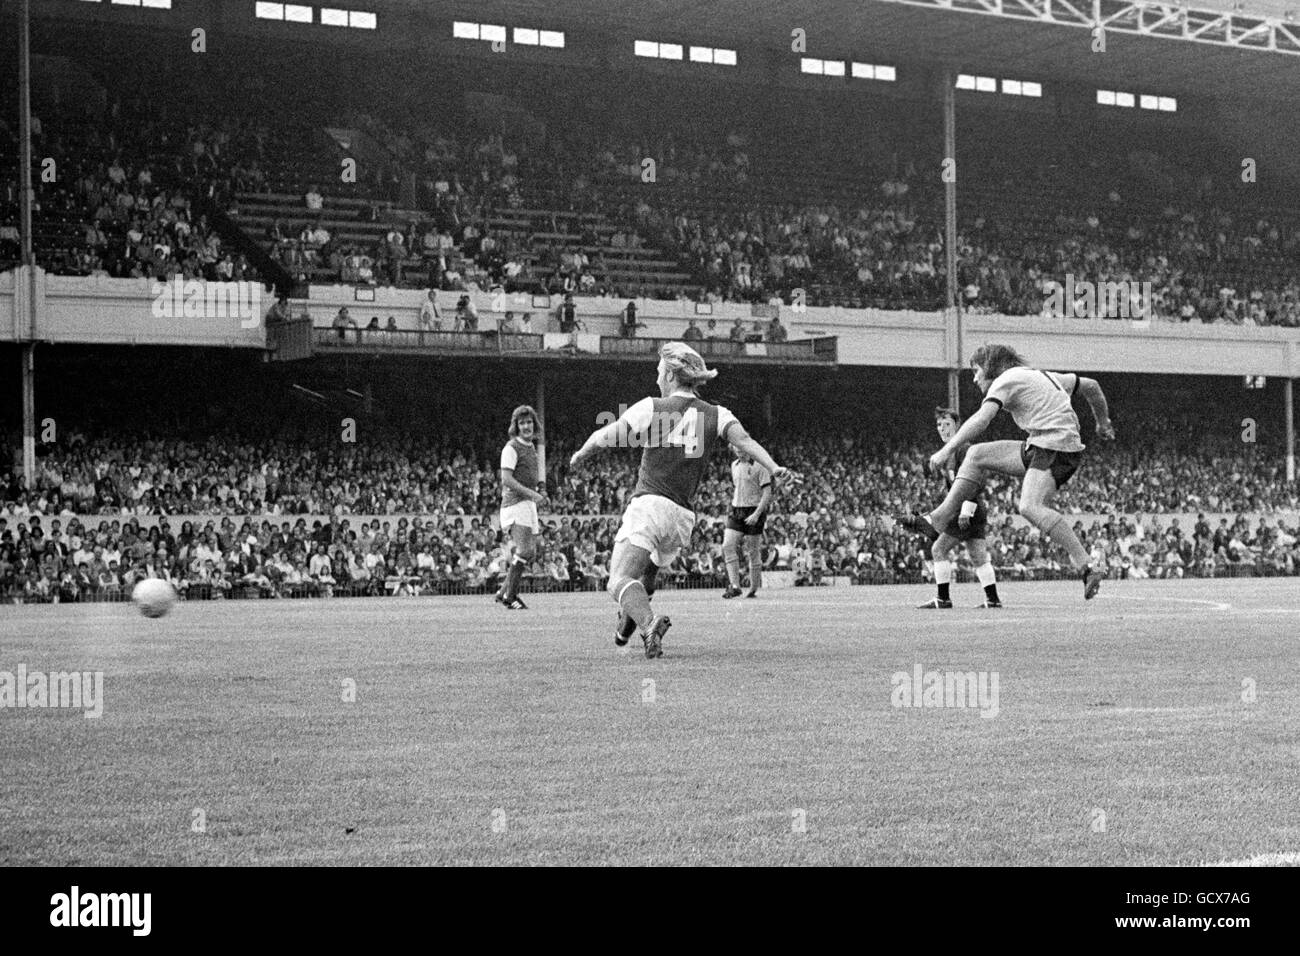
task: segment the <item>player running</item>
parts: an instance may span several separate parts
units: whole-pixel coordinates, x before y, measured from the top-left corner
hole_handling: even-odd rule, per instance
[[[945,527],[931,546],[937,593],[936,598],[920,606],[919,609],[949,609],[953,607],[950,595],[950,585],[953,574],[953,565],[948,559],[953,549],[960,543],[964,543],[985,593],[985,600],[978,608],[990,609],[1002,607],[996,587],[996,573],[989,559],[985,540],[987,531],[987,511],[978,492],[974,498],[962,502],[959,517]],[[936,425],[940,438],[946,443],[954,437],[960,424],[959,415],[952,409],[941,407],[935,409]],[[962,445],[955,451],[953,460],[945,473],[950,490],[955,481],[960,467],[970,446]]]
[[[547,501],[545,494],[535,489],[545,488],[545,478],[541,473],[536,443],[541,441],[541,424],[534,409],[526,404],[514,409],[508,431],[511,440],[503,447],[500,462],[500,476],[502,488],[501,527],[510,537],[514,546],[514,553],[501,588],[496,593],[495,600],[511,610],[528,609],[517,593],[522,575],[535,554],[535,538],[540,532],[538,507]]]
[[[772,480],[770,474],[751,457],[739,451],[731,468],[734,492],[724,535],[723,551],[729,586],[723,592],[723,599],[735,598],[741,594],[740,556],[742,544],[748,557],[750,580],[750,587],[744,597],[754,598],[761,584],[761,552],[762,534],[772,497]]]
[[[1074,374],[1031,369],[1009,345],[988,345],[977,350],[970,359],[976,384],[986,396],[981,406],[928,461],[933,472],[944,469],[956,450],[982,433],[1003,408],[1029,436],[1023,442],[1011,440],[972,444],[943,503],[928,515],[899,515],[900,523],[933,539],[957,516],[962,502],[975,498],[989,473],[1023,477],[1019,502],[1020,514],[1068,553],[1083,582],[1085,600],[1094,598],[1100,589],[1104,569],[1094,571],[1089,565],[1089,554],[1064,517],[1049,504],[1079,467],[1083,450],[1079,420],[1071,405],[1072,395],[1081,392],[1093,411],[1099,437],[1109,440],[1115,437],[1105,397],[1097,381]]]
[[[622,647],[639,628],[648,659],[662,657],[662,639],[672,623],[667,615],[655,615],[649,605],[658,569],[669,565],[690,541],[695,522],[693,499],[719,439],[751,457],[777,480],[798,480],[798,475],[776,464],[766,450],[750,436],[729,410],[702,400],[697,390],[719,373],[707,368],[701,356],[682,342],[662,345],[656,378],[661,398],[646,398],[631,406],[618,420],[593,432],[569,462],[573,468],[600,448],[642,445],[643,451],[636,487],[625,511],[612,554],[608,590],[621,609],[614,642]]]

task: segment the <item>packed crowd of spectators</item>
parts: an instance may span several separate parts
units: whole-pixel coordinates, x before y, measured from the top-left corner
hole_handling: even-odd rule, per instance
[[[1300,285],[1283,265],[1300,251],[1300,230],[1274,217],[1234,213],[1208,204],[1189,208],[1167,203],[1154,218],[1144,221],[1125,212],[1118,192],[1112,192],[1099,214],[1055,216],[1050,234],[1026,236],[1023,226],[993,217],[978,217],[961,239],[959,284],[964,304],[971,311],[1017,315],[1061,315],[1060,305],[1054,303],[1050,283],[1065,284],[1067,274],[1076,282],[1123,283],[1135,290],[1150,282],[1150,318],[1174,322],[1225,323],[1238,325],[1300,327]],[[1082,298],[1075,314],[1087,314]]]
[[[908,205],[881,204],[847,211],[836,205],[758,207],[742,213],[704,217],[663,209],[645,215],[645,226],[669,248],[676,248],[708,301],[764,301],[789,304],[902,307],[928,309],[943,307],[942,235],[921,228]],[[892,188],[905,183],[886,182]]]
[[[450,520],[445,516],[405,516],[352,523],[349,518],[279,521],[227,517],[174,525],[164,517],[154,527],[142,527],[138,518],[51,519],[48,536],[36,518],[25,522],[16,515],[0,519],[0,600],[32,602],[121,599],[144,577],[162,578],[188,598],[259,597],[403,596],[490,592],[498,587],[509,564],[508,542],[484,517]],[[1119,519],[1075,525],[1098,567],[1106,567],[1111,577],[1132,579],[1300,574],[1300,527],[1268,526],[1262,518],[1254,529],[1244,517],[1211,528],[1202,515],[1192,527]],[[841,576],[856,584],[932,581],[932,566],[916,541],[880,519],[817,513],[780,516],[770,523],[763,552],[764,568],[791,571],[796,586],[816,586]],[[605,587],[617,518],[566,516],[546,519],[543,541],[525,575],[530,590],[597,590]],[[1003,578],[1015,580],[1058,579],[1069,575],[1035,528],[1013,526],[1009,517],[987,536],[991,560]],[[715,587],[725,583],[721,524],[714,518],[697,521],[690,548],[660,576],[664,586]],[[968,581],[974,574],[964,549],[957,556],[957,568]]]
[[[1057,287],[1065,287],[1068,275],[1080,287],[1075,315],[1120,318],[1119,307],[1086,306],[1081,284],[1125,283],[1136,293],[1149,283],[1150,302],[1137,302],[1121,316],[1139,318],[1138,309],[1149,309],[1151,320],[1300,327],[1300,286],[1286,266],[1300,248],[1300,225],[1278,216],[1232,212],[1208,203],[1185,205],[1165,204],[1158,212],[1129,209],[1114,190],[1095,212],[1053,215],[1049,228],[1033,227],[1013,211],[977,216],[958,234],[958,290],[967,311],[1013,315],[1064,315]],[[742,211],[712,212],[693,206],[689,214],[669,201],[653,208],[644,200],[634,211],[639,226],[664,247],[675,250],[708,301],[765,301],[894,309],[938,309],[946,303],[945,240],[936,202],[916,203],[910,194],[916,167],[909,165],[898,175],[880,177],[876,196],[864,204],[751,204]]]
[[[362,131],[382,148],[383,161],[363,163],[349,195],[370,198],[369,219],[388,228],[371,242],[343,241],[331,234],[329,187],[304,180],[302,216],[274,222],[262,237],[270,256],[292,277],[471,291],[517,291],[926,310],[943,307],[947,285],[941,190],[914,158],[896,155],[889,167],[855,166],[853,186],[820,183],[831,172],[808,156],[809,182],[773,194],[773,184],[789,174],[755,132],[730,129],[712,139],[618,127],[546,130],[522,124],[507,134],[451,130],[449,124],[343,111],[337,122]],[[1057,170],[1058,182],[1023,175],[1025,195],[1012,202],[1003,185],[973,177],[964,194],[957,252],[959,294],[967,310],[1029,316],[1059,314],[1053,287],[1066,281],[1150,285],[1152,318],[1170,321],[1300,327],[1300,284],[1288,268],[1300,246],[1300,222],[1284,211],[1264,212],[1200,185],[1178,200],[1131,202],[1155,167],[1168,180],[1178,164],[1136,149],[1088,178]],[[41,264],[64,274],[234,279],[255,277],[245,257],[226,251],[203,217],[190,213],[190,195],[201,194],[233,210],[237,195],[273,189],[271,171],[319,169],[316,143],[296,142],[249,117],[173,115],[153,101],[134,96],[65,107],[33,125],[38,152],[62,163],[56,180],[39,188],[37,223],[77,223],[76,241],[40,246]],[[619,250],[662,249],[690,282],[664,281],[662,273],[629,271]],[[0,204],[0,261],[17,257],[16,185],[8,179]],[[531,220],[501,231],[491,226],[498,215]],[[0,137],[12,147],[16,131],[0,120]],[[1094,180],[1111,182],[1108,192],[1096,194]],[[411,207],[398,218],[392,208],[400,200]]]
[[[451,432],[435,442],[409,438],[324,450],[321,441],[281,439],[255,442],[224,434],[193,441],[122,435],[93,438],[71,431],[40,460],[33,489],[9,472],[0,486],[0,593],[5,599],[68,600],[122,595],[139,576],[161,576],[193,595],[412,594],[492,590],[504,569],[509,544],[491,523],[500,501],[494,443]],[[1161,527],[1154,513],[1267,513],[1300,509],[1300,495],[1269,455],[1245,455],[1225,438],[1195,434],[1189,420],[1133,420],[1132,441],[1095,447],[1059,500],[1063,511],[1112,516],[1082,531],[1096,562],[1122,577],[1300,573],[1300,530],[1273,522]],[[782,491],[765,535],[764,566],[794,572],[797,583],[817,584],[839,574],[857,583],[924,581],[930,566],[920,539],[897,526],[890,516],[934,503],[941,489],[922,474],[920,446],[846,433],[825,440],[775,435],[770,443],[781,459],[807,474],[806,484]],[[618,519],[634,483],[634,456],[605,456],[571,475],[563,464],[572,448],[559,438],[546,446],[552,472],[542,545],[528,575],[533,589],[600,588],[605,582]],[[1062,576],[1061,557],[1032,527],[1013,524],[1015,486],[995,480],[986,493],[992,519],[988,544],[999,573],[1019,579]],[[722,582],[722,524],[732,492],[725,462],[719,458],[699,490],[697,527],[690,547],[664,577],[680,586],[712,586]],[[141,529],[145,516],[160,516],[158,528]],[[197,516],[178,527],[170,516]]]

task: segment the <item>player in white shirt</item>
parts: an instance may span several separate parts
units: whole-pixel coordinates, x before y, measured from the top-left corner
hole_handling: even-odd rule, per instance
[[[1078,468],[1083,453],[1079,421],[1070,399],[1079,391],[1090,405],[1097,424],[1097,436],[1109,440],[1115,436],[1104,394],[1097,381],[1077,375],[1033,369],[1008,345],[989,345],[978,349],[970,359],[976,384],[985,395],[983,404],[927,463],[932,473],[941,473],[957,449],[983,433],[1003,408],[1029,436],[1023,442],[1011,440],[972,444],[943,503],[928,515],[900,516],[900,522],[932,539],[957,516],[963,502],[977,496],[989,473],[1023,477],[1019,503],[1019,513],[1065,551],[1084,582],[1085,599],[1092,599],[1098,592],[1106,569],[1090,567],[1089,555],[1065,517],[1049,506],[1056,494]]]
[[[738,451],[731,468],[734,492],[724,534],[723,550],[729,585],[722,596],[727,599],[740,596],[740,557],[742,542],[748,558],[750,574],[750,587],[745,597],[754,598],[761,583],[761,553],[762,533],[772,497],[772,478],[765,469],[744,452]]]

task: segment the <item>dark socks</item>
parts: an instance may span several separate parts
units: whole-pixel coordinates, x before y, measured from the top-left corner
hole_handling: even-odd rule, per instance
[[[516,558],[511,564],[507,577],[504,594],[504,599],[507,603],[513,600],[518,594],[518,590],[525,566],[525,563],[520,559]]]
[[[659,569],[657,565],[650,563],[640,579],[645,589],[647,598],[652,598],[656,590],[657,576]]]
[[[637,625],[635,621],[624,613],[621,618],[620,625],[618,632],[621,638],[630,638],[637,629]]]

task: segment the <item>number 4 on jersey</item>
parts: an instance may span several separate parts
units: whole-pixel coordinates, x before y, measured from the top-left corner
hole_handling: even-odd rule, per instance
[[[687,457],[695,457],[699,454],[700,446],[698,431],[698,410],[692,407],[687,409],[681,420],[664,438],[662,442],[664,446],[682,446]]]

